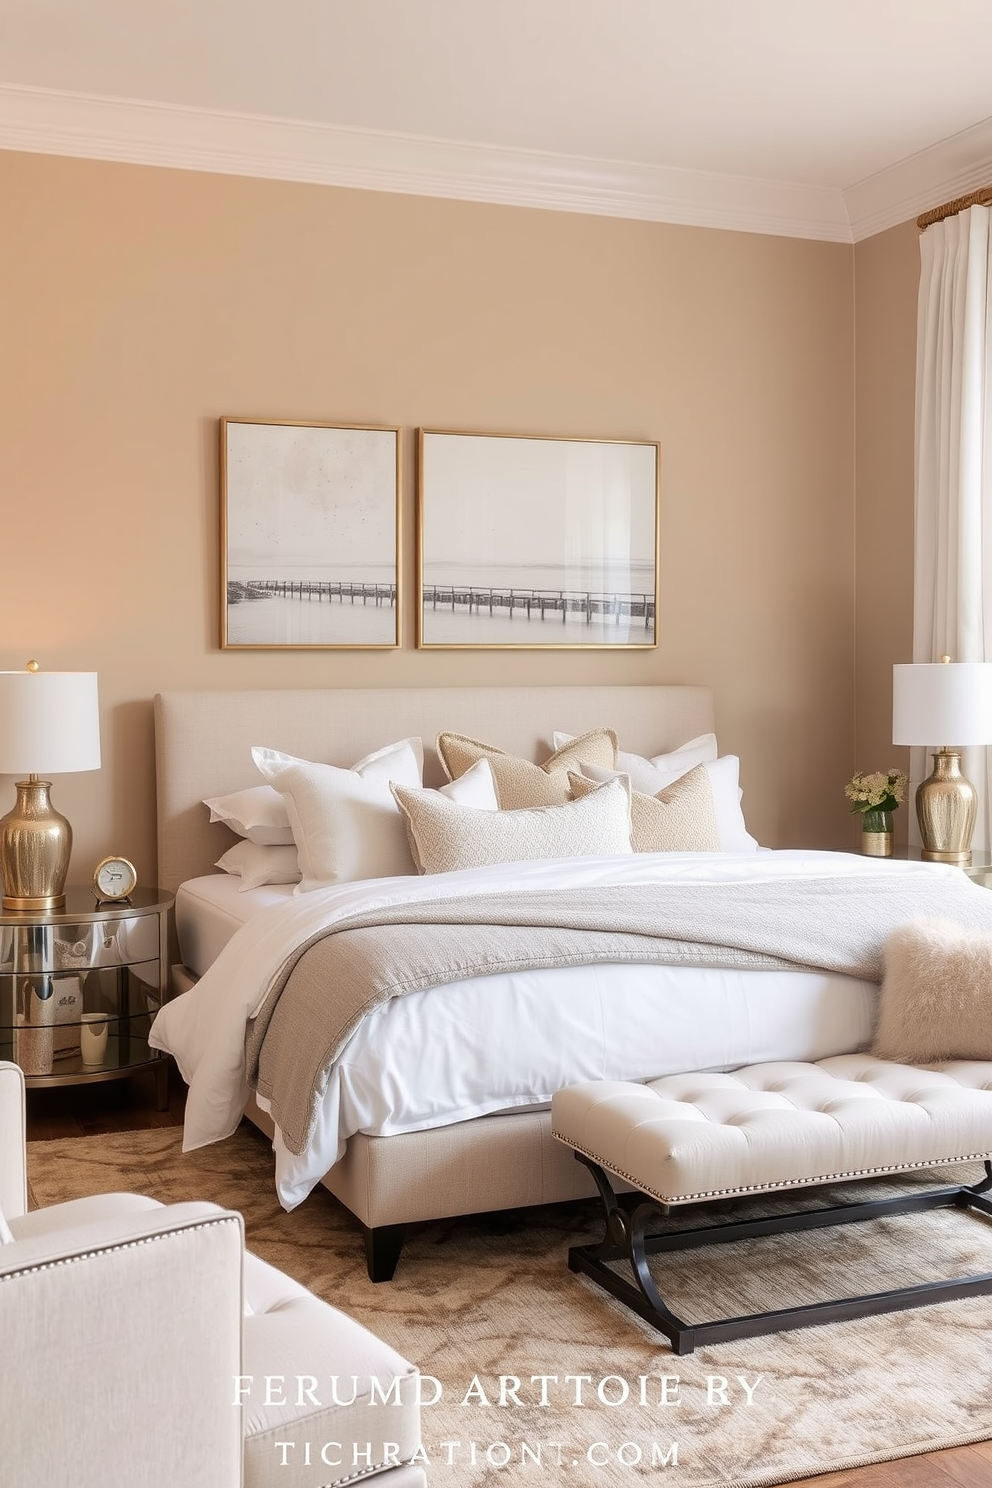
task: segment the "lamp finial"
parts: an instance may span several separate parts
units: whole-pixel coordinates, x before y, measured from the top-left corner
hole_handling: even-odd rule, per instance
[[[29,660],[26,664],[26,669],[28,672],[35,673],[40,670],[40,664],[35,660]]]

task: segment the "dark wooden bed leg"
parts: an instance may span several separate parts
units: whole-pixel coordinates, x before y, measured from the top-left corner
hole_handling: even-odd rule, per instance
[[[390,1281],[393,1277],[405,1238],[406,1224],[396,1224],[374,1227],[362,1226],[364,1234],[367,1267],[369,1279],[373,1282]]]

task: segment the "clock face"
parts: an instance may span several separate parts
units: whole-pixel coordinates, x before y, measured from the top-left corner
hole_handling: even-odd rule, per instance
[[[98,897],[105,900],[116,900],[128,897],[136,886],[137,876],[135,868],[126,858],[112,856],[100,861],[94,873],[94,889]]]

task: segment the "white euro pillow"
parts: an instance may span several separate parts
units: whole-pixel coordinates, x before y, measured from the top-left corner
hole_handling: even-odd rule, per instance
[[[283,799],[296,844],[302,877],[294,892],[303,893],[331,884],[414,873],[404,822],[390,791],[391,782],[413,789],[421,787],[423,755],[420,739],[407,739],[374,752],[349,769],[307,761],[260,746],[251,748],[255,765]]]
[[[739,758],[730,754],[702,764],[709,777],[722,852],[753,852],[758,850],[759,844],[747,831],[741,805],[741,792],[739,784]],[[599,766],[583,764],[580,772],[588,779],[602,783],[611,779],[619,772],[605,770]],[[655,789],[646,789],[643,793],[655,796],[682,777],[676,776]],[[643,789],[632,782],[633,789]]]

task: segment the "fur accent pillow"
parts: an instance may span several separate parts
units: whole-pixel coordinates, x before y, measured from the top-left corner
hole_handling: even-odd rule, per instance
[[[449,780],[456,780],[481,758],[489,760],[501,811],[563,804],[569,800],[568,769],[578,769],[581,762],[587,761],[613,770],[618,746],[616,733],[608,729],[596,729],[576,739],[554,752],[543,764],[538,765],[488,744],[456,733],[443,732],[437,736],[436,747]]]
[[[538,808],[488,811],[460,805],[431,790],[411,789],[392,783],[392,793],[407,822],[411,851],[420,873],[440,873],[506,862],[582,856],[607,856],[632,853],[628,788],[620,779],[595,788],[587,799]]]
[[[635,852],[719,852],[721,848],[719,830],[710,778],[704,766],[697,765],[654,797],[632,789],[631,799],[632,842]],[[585,776],[569,772],[568,777],[573,799],[580,799],[601,787]]]
[[[938,919],[922,919],[899,927],[888,936],[884,952],[884,975],[879,1002],[879,1015],[871,1052],[878,1057],[905,1063],[931,1064],[953,1059],[992,1060],[992,933],[964,928],[952,922]]]

